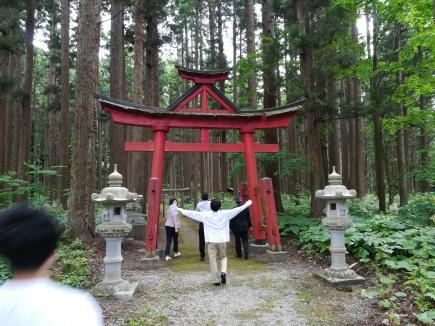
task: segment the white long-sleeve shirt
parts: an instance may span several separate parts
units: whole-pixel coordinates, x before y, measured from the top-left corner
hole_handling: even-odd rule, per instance
[[[229,229],[229,221],[238,214],[252,204],[252,200],[248,200],[244,205],[228,210],[219,210],[218,212],[210,211],[204,211],[200,212],[192,210],[186,210],[179,208],[176,209],[185,216],[200,222],[204,222],[204,230],[205,242],[218,243],[224,243],[230,241]]]

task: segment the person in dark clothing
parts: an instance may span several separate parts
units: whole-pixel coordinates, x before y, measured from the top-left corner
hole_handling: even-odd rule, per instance
[[[201,221],[199,224],[198,234],[199,238],[199,242],[200,260],[203,261],[205,260],[205,242],[204,229],[204,225]],[[196,209],[199,212],[207,211],[211,211],[210,205],[211,201],[210,202],[208,193],[204,192],[201,197],[202,201],[197,204]]]
[[[251,220],[250,216],[249,207],[241,212],[230,221],[230,228],[233,233],[235,237],[236,254],[238,258],[242,258],[241,244],[243,243],[244,254],[244,258],[248,259],[249,254],[248,235],[248,230],[252,227]],[[242,206],[242,200],[238,195],[235,200],[237,206]]]

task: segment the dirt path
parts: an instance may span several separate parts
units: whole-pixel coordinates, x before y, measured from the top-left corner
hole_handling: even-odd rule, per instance
[[[370,302],[359,297],[360,288],[356,287],[352,292],[343,292],[319,283],[311,274],[315,269],[306,262],[296,260],[289,256],[289,262],[284,264],[266,265],[250,259],[246,261],[235,257],[233,247],[228,247],[228,282],[225,286],[215,287],[211,282],[208,270],[208,262],[199,262],[197,224],[183,219],[180,237],[180,250],[182,256],[162,265],[159,270],[143,271],[135,268],[138,260],[137,246],[128,242],[124,251],[125,262],[124,267],[124,276],[130,280],[140,282],[134,299],[127,301],[119,301],[107,298],[99,298],[107,325],[285,325],[368,325],[368,317],[371,313]]]

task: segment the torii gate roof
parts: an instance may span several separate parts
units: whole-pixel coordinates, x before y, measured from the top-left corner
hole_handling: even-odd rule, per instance
[[[163,126],[170,128],[206,128],[229,129],[259,129],[284,127],[288,125],[292,116],[300,109],[304,100],[277,107],[260,110],[241,110],[213,85],[216,81],[228,79],[228,70],[201,71],[178,67],[178,74],[184,79],[191,80],[195,83],[189,90],[178,98],[166,108],[144,105],[111,98],[101,94],[95,94],[103,109],[110,113],[113,121],[122,124],[147,127]],[[201,109],[186,109],[186,104],[201,94],[212,97],[216,102],[222,106],[223,110],[208,110],[207,105]]]

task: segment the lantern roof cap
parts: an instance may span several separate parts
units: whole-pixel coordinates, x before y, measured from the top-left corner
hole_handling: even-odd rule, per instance
[[[351,189],[350,191],[345,185],[342,184],[342,179],[341,175],[337,173],[334,165],[332,173],[328,177],[329,184],[322,190],[317,190],[315,193],[315,197],[323,199],[348,199],[355,198],[357,194],[355,190]]]
[[[114,170],[108,177],[108,183],[110,187],[121,187],[122,183],[122,176],[117,170],[117,164],[114,164]]]
[[[138,196],[136,193],[132,193],[126,188],[122,186],[122,176],[117,170],[117,164],[114,164],[114,170],[108,177],[108,187],[103,188],[100,193],[93,193],[91,196],[92,201],[96,202],[107,203],[124,203],[133,201],[137,201]]]
[[[329,184],[333,185],[333,184],[337,185],[341,185],[342,183],[342,176],[336,172],[335,166],[333,166],[333,170],[331,174],[328,175],[328,178]]]

